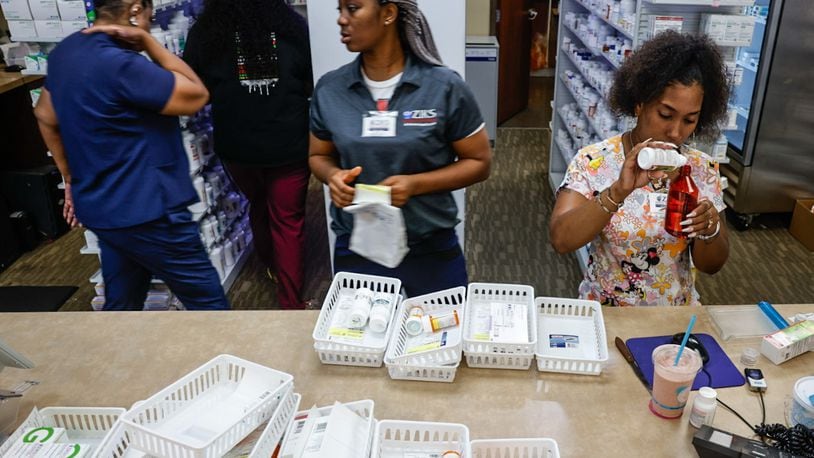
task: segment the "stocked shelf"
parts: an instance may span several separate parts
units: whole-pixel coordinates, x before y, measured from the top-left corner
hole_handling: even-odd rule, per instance
[[[560,154],[564,160],[566,164],[570,163],[576,153],[576,152],[571,153],[571,148],[566,148],[562,143],[558,137],[555,141],[556,147],[560,152]]]
[[[584,8],[596,16],[606,24],[610,26],[630,40],[635,41],[633,33],[625,29],[621,24],[615,23],[604,17],[601,11],[596,10],[592,8],[583,0],[575,0],[577,4],[581,5]]]
[[[598,49],[587,45],[580,34],[574,29],[570,25],[565,24],[565,26],[578,41],[595,56],[601,57],[609,63],[616,69],[617,69],[621,66],[606,54],[602,52]]]
[[[578,72],[583,76],[583,80],[593,88],[603,99],[603,100],[607,100],[607,94],[605,94],[598,88],[587,78],[577,60],[573,57],[572,53],[563,51],[564,53],[572,63]]]
[[[716,7],[731,6],[750,6],[754,4],[754,0],[642,0],[646,3],[657,5],[675,5]]]
[[[594,134],[598,135],[602,131],[596,126],[592,117],[588,113],[588,109],[580,103],[580,99],[574,91],[569,87],[564,78],[560,76],[562,82],[578,107],[580,111],[586,118]],[[572,138],[577,138],[573,134],[572,132]],[[563,121],[566,119],[562,116]]]

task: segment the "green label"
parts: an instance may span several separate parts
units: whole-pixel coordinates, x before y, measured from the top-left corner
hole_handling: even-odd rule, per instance
[[[53,436],[54,432],[53,428],[49,427],[42,427],[33,429],[26,433],[22,439],[26,443],[41,442],[45,442]],[[41,432],[45,434],[42,436],[38,435]]]

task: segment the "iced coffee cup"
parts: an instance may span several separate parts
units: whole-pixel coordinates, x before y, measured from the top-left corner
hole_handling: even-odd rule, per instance
[[[694,350],[685,348],[677,365],[674,365],[676,356],[680,347],[674,344],[666,344],[653,349],[652,358],[654,365],[654,372],[652,392],[652,397],[648,407],[654,414],[662,418],[673,419],[681,417],[691,390],[695,378],[702,366],[702,360],[699,354]]]

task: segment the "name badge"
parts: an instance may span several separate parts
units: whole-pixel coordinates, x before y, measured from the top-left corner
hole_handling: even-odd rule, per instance
[[[396,133],[398,112],[394,111],[370,111],[367,115],[363,115],[363,124],[362,137],[395,137]]]
[[[658,216],[660,218],[664,218],[666,214],[666,210],[668,195],[664,193],[656,192],[652,192],[648,194],[651,213]]]

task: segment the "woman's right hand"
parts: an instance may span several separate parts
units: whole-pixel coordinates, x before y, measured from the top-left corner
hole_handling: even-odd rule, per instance
[[[82,32],[87,34],[98,33],[106,33],[124,44],[129,48],[139,52],[143,51],[146,46],[146,40],[152,39],[151,35],[139,27],[131,26],[109,25],[94,25],[94,26],[83,30]]]
[[[627,153],[615,187],[614,199],[623,199],[636,189],[643,187],[653,180],[661,180],[667,173],[660,171],[650,171],[641,169],[638,164],[637,160],[639,152],[646,147],[669,149],[673,147],[664,143],[652,141],[648,139],[634,146],[631,151]]]
[[[362,167],[358,166],[351,169],[341,169],[332,174],[329,178],[327,182],[330,191],[331,199],[334,205],[339,208],[343,208],[351,204],[355,195],[355,188],[349,185],[362,173]]]

